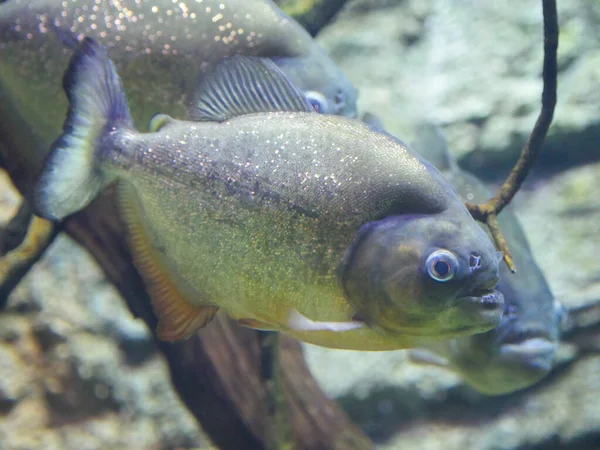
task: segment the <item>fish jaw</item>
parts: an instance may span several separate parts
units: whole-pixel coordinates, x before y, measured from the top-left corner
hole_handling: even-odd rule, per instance
[[[521,341],[502,344],[488,362],[481,361],[478,370],[462,371],[463,376],[479,391],[488,395],[502,395],[528,388],[542,379],[549,374],[553,367],[558,344],[547,337],[540,336],[527,338]]]
[[[546,374],[552,369],[558,347],[556,342],[544,336],[533,336],[520,341],[506,343],[501,345],[499,351],[499,355],[505,360],[523,367],[534,372],[538,372],[542,374]]]
[[[559,342],[550,334],[543,330],[530,330],[526,333],[520,332],[511,333],[499,341],[493,352],[487,352],[489,360],[478,361],[479,370],[469,370],[468,373],[463,373],[477,389],[489,395],[500,395],[524,389],[538,382],[550,373],[553,367]],[[470,340],[474,340],[479,336],[472,336]],[[491,332],[491,337],[496,333]]]
[[[504,307],[504,297],[502,293],[494,288],[487,290],[479,290],[474,292],[470,295],[458,299],[458,304],[461,309],[467,309],[470,316],[473,316],[475,320],[488,330],[498,325],[502,319]]]

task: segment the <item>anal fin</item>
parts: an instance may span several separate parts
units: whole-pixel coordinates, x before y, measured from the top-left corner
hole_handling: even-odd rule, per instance
[[[350,331],[367,327],[366,323],[354,320],[342,322],[330,322],[314,321],[308,318],[297,311],[292,309],[289,313],[288,318],[288,324],[290,329],[296,331],[324,331],[341,332]]]
[[[218,311],[219,307],[210,305],[197,306],[190,303],[174,279],[162,256],[154,249],[148,229],[143,220],[143,212],[134,187],[127,182],[121,181],[118,186],[119,202],[120,210],[127,228],[127,236],[135,264],[143,279],[151,299],[154,312],[159,320],[156,332],[159,339],[172,342],[189,338],[199,329],[209,323]]]

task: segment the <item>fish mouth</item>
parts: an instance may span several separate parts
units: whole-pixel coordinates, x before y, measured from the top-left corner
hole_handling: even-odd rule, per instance
[[[472,292],[471,295],[464,297],[461,300],[466,302],[474,308],[479,317],[490,323],[499,324],[500,320],[502,319],[504,306],[504,297],[502,293],[495,289],[479,289]]]
[[[550,371],[553,365],[558,345],[548,334],[539,334],[538,335],[518,336],[514,338],[508,337],[505,343],[500,346],[500,354],[504,359],[527,366],[535,370],[546,372]]]

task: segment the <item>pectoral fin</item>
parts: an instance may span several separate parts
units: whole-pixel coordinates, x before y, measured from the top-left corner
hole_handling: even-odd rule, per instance
[[[325,322],[313,321],[295,310],[291,310],[288,316],[288,324],[293,331],[329,331],[340,332],[358,329],[366,327],[366,323],[357,321],[337,322]]]
[[[201,306],[195,306],[190,303],[175,281],[162,256],[153,246],[151,238],[143,219],[143,212],[134,187],[125,182],[120,182],[118,188],[120,210],[127,228],[127,236],[135,264],[143,279],[151,299],[154,312],[159,320],[156,331],[159,339],[172,342],[188,338],[201,328],[210,322],[219,308],[211,305]]]
[[[447,368],[449,365],[449,361],[445,358],[432,351],[425,349],[420,348],[418,349],[413,349],[409,351],[409,356],[410,360],[414,363],[434,366]]]

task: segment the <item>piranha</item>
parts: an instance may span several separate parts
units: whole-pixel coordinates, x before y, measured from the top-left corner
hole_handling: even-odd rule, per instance
[[[65,36],[75,40],[88,36],[104,45],[119,70],[127,93],[134,121],[138,127],[146,126],[153,115],[159,111],[183,119],[187,118],[188,104],[193,100],[190,95],[202,74],[223,58],[238,53],[272,58],[289,78],[303,91],[319,112],[353,117],[356,113],[356,91],[346,76],[304,29],[269,0],[204,0],[200,1],[76,0],[11,0],[0,4],[0,141],[14,152],[25,152],[34,163],[40,161],[60,131],[68,105],[62,91],[61,80],[73,51],[65,43]]]
[[[500,258],[490,240],[439,172],[404,146],[352,119],[316,113],[308,100],[271,60],[242,56],[227,58],[200,82],[191,116],[197,121],[179,121],[161,113],[151,120],[149,134],[134,129],[121,81],[105,49],[87,38],[72,59],[63,83],[70,103],[63,134],[54,144],[35,188],[34,205],[40,216],[57,221],[83,208],[110,183],[117,182],[119,202],[134,260],[148,288],[159,323],[157,333],[160,338],[172,341],[186,338],[210,321],[220,308],[243,326],[280,331],[307,342],[329,347],[365,350],[388,350],[485,331],[499,324],[504,299],[495,289]]]
[[[500,395],[525,388],[537,382],[548,374],[552,369],[559,343],[561,323],[567,311],[554,297],[532,254],[529,244],[514,212],[508,206],[499,216],[500,226],[510,248],[517,268],[517,273],[511,273],[504,263],[500,268],[500,280],[496,288],[504,295],[504,314],[499,326],[487,332],[431,345],[427,350],[420,349],[411,352],[413,360],[446,367],[460,374],[467,383],[479,391],[489,395]],[[421,124],[413,148],[438,168],[451,183],[463,200],[476,203],[485,201],[492,196],[484,184],[472,175],[460,169],[450,153],[441,130],[432,124]]]

